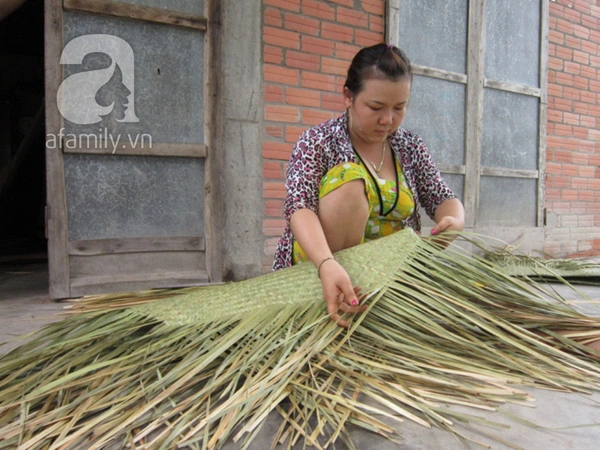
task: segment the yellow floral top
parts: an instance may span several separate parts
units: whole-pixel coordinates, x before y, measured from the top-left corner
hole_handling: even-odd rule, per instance
[[[358,162],[346,162],[338,165],[329,170],[320,182],[319,199],[323,197],[347,182],[358,179],[363,179],[365,183],[365,188],[370,210],[369,217],[367,222],[363,240],[365,242],[389,235],[402,229],[402,221],[413,213],[415,206],[413,196],[407,184],[399,162],[395,161],[399,182],[380,179],[370,173],[359,158]],[[308,261],[307,255],[294,239],[293,250],[293,264]]]

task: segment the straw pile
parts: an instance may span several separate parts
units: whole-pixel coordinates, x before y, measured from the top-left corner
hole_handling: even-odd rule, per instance
[[[327,317],[315,268],[309,263],[242,282],[210,287],[93,297],[77,305],[80,313],[45,328],[35,339],[0,359],[0,448],[45,449],[105,448],[109,446],[139,448],[218,448],[231,438],[247,449],[271,411],[279,411],[283,421],[276,440],[293,444],[301,440],[317,448],[326,448],[339,439],[354,447],[346,427],[349,423],[392,438],[401,426],[390,427],[389,421],[412,420],[425,426],[436,426],[461,434],[455,424],[469,418],[450,409],[451,404],[491,410],[504,402],[527,403],[530,397],[517,386],[534,386],[567,391],[587,392],[600,388],[600,356],[583,344],[600,338],[600,320],[579,314],[546,293],[540,285],[506,275],[495,263],[457,250],[444,251],[407,230],[340,253],[336,256],[367,295],[368,311],[350,318],[350,329],[340,328]]]

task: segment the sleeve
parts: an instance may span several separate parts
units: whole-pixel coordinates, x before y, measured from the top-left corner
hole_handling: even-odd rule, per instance
[[[306,130],[301,136],[295,145],[291,155],[288,167],[286,173],[286,179],[285,183],[286,191],[286,196],[284,204],[284,215],[288,224],[293,213],[300,209],[310,209],[316,213],[318,210],[318,206],[320,183],[326,171],[327,166],[323,149],[323,143],[314,134],[314,130]]]
[[[435,212],[439,205],[445,201],[457,197],[443,179],[432,158],[428,149],[420,136],[414,136],[414,169],[416,185],[420,202],[429,217],[433,220]]]

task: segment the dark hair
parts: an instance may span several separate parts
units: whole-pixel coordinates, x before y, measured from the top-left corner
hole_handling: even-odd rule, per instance
[[[348,70],[346,81],[343,87],[347,87],[351,93],[355,95],[361,92],[364,86],[365,80],[376,78],[397,81],[402,78],[407,77],[412,83],[412,71],[410,61],[404,52],[400,49],[390,44],[381,43],[361,49],[354,57]]]

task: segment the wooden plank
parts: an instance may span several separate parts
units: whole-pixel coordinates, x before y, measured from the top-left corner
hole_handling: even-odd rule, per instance
[[[211,285],[208,279],[206,272],[189,272],[166,272],[159,274],[140,275],[140,278],[135,278],[130,275],[119,277],[82,277],[75,280],[71,286],[71,292],[73,298],[89,295],[108,293],[127,292],[133,292],[143,290],[159,288],[169,288],[202,286]]]
[[[139,141],[137,145],[133,144],[127,139],[122,139],[117,142],[98,140],[93,140],[94,135],[82,135],[74,135],[69,139],[73,139],[71,146],[68,139],[63,139],[61,144],[64,153],[73,154],[94,154],[117,155],[152,156],[187,157],[196,158],[206,158],[207,154],[207,146],[203,144],[154,143],[145,141]]]
[[[207,7],[207,14],[214,26],[209,27],[206,34],[205,64],[204,65],[206,85],[205,105],[206,109],[205,120],[205,139],[212,150],[222,148],[224,127],[220,125],[224,116],[224,102],[220,101],[222,89],[223,57],[222,40],[223,26],[222,14],[223,2],[217,1],[209,1]],[[221,192],[219,179],[223,172],[222,165],[218,160],[219,155],[214,151],[210,151],[205,162],[205,180],[204,215],[206,246],[206,264],[208,279],[212,282],[219,282],[223,280],[224,263],[223,250],[224,246],[222,232],[224,225],[222,206],[227,203]]]
[[[138,238],[106,239],[73,241],[69,242],[69,255],[76,256],[87,256],[113,254],[176,251],[205,251],[205,241],[204,237],[161,237],[159,238]]]
[[[207,29],[207,20],[205,16],[194,15],[166,10],[158,8],[134,5],[107,0],[64,0],[64,9],[68,11],[92,13],[110,16],[163,24],[188,28],[204,31]]]
[[[539,170],[528,170],[500,168],[482,167],[481,170],[481,175],[484,176],[507,177],[514,178],[539,179]]]
[[[464,205],[466,212],[466,227],[472,227],[476,225],[478,212],[480,187],[483,110],[484,59],[485,45],[485,0],[475,0],[469,2],[469,17],[467,59],[467,101],[465,175]]]
[[[150,277],[145,279],[150,279],[163,273],[206,272],[206,266],[203,252],[189,251],[174,251],[146,252],[142,251],[129,253],[112,253],[93,255],[70,255],[71,285],[80,285],[79,278],[100,278],[107,277],[111,279],[140,279],[140,277]]]
[[[413,63],[411,65],[414,74],[420,75],[443,80],[461,83],[462,84],[467,84],[467,75],[424,66],[418,65]]]
[[[464,165],[456,165],[442,164],[438,164],[437,166],[439,171],[443,173],[450,174],[458,174],[463,175],[466,173],[466,169]]]
[[[386,17],[385,38],[387,43],[391,43],[399,47],[400,37],[400,31],[399,27],[400,17],[400,0],[388,0],[386,3]]]
[[[63,161],[63,154],[59,149],[46,147],[46,171],[48,250],[49,280],[49,294],[51,298],[66,298],[70,296],[68,243],[68,233],[67,210]],[[63,12],[61,0],[45,0],[45,16],[44,20],[45,36],[45,70],[46,134],[58,133],[63,124],[56,100],[56,95],[62,80],[62,67],[59,63],[63,47]]]
[[[484,87],[489,88],[530,96],[541,97],[542,93],[542,89],[529,86],[506,82],[496,81],[498,80],[484,79]]]
[[[538,162],[538,169],[540,174],[538,185],[538,226],[543,228],[546,224],[545,205],[545,185],[544,183],[546,171],[547,119],[548,75],[549,27],[549,2],[541,1],[541,38],[540,79],[540,86],[542,94],[540,100],[539,123],[539,139]]]

